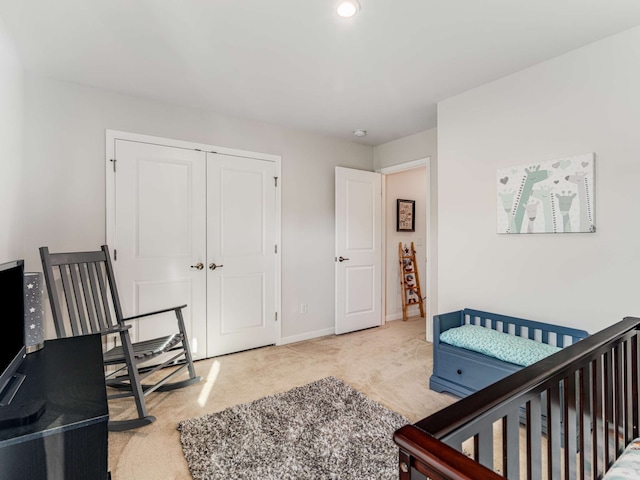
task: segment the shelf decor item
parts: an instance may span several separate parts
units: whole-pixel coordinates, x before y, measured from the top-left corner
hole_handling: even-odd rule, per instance
[[[420,284],[417,264],[416,259],[416,254],[413,241],[410,246],[404,245],[400,242],[398,247],[399,251],[400,277],[401,282],[403,321],[407,321],[408,317],[408,308],[413,305],[418,305],[421,317],[425,317],[424,307]]]
[[[397,226],[396,231],[401,232],[415,232],[415,201],[411,200],[397,199]]]

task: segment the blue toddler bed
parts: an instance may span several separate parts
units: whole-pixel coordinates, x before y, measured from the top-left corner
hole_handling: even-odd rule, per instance
[[[433,372],[429,384],[431,389],[438,392],[447,392],[460,397],[465,397],[551,354],[584,338],[588,335],[587,331],[470,309],[456,311],[434,316],[433,327]]]

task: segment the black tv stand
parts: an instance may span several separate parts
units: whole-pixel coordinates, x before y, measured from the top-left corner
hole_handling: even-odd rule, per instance
[[[25,380],[26,375],[19,373],[15,373],[9,381],[3,390],[0,391],[0,407],[8,406],[15,396],[19,388]]]
[[[27,376],[8,407],[21,410],[17,417],[32,420],[32,415],[41,415],[33,421],[0,429],[0,480],[105,480],[109,478],[107,462],[108,435],[107,431],[108,413],[102,358],[101,338],[98,334],[63,339],[46,341],[43,349],[27,355],[17,371]],[[45,404],[46,409],[39,411]]]
[[[15,373],[9,383],[0,394],[0,429],[26,425],[37,421],[44,412],[46,401],[42,395],[32,391],[31,394],[36,396],[18,395],[22,384],[23,384],[27,376],[22,373]]]

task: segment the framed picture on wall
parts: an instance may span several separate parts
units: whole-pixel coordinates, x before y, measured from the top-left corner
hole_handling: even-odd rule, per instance
[[[595,152],[590,152],[574,156],[498,169],[496,181],[497,189],[497,233],[504,234],[564,233],[596,233],[595,214]]]
[[[399,232],[415,232],[415,201],[402,199],[397,199],[397,225],[396,230]]]

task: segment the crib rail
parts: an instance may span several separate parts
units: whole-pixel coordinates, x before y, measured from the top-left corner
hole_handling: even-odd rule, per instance
[[[476,325],[517,336],[560,347],[565,347],[576,343],[588,335],[586,331],[578,329],[529,320],[466,308],[462,310],[438,315],[440,321],[435,323],[439,330],[434,331],[434,341],[438,340],[441,332],[467,324]]]
[[[396,432],[394,438],[400,449],[399,463],[401,480],[428,478],[435,480],[507,479],[599,479],[622,452],[627,443],[638,436],[639,335],[640,319],[628,317],[617,323],[446,408],[412,425],[405,426]]]

